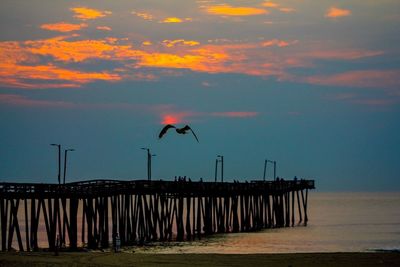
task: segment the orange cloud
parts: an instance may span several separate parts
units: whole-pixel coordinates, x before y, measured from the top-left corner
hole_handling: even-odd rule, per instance
[[[99,18],[104,17],[113,13],[109,11],[103,11],[89,8],[85,7],[75,7],[69,9],[75,13],[74,17],[83,20],[87,20]]]
[[[13,87],[32,89],[49,88],[59,88],[78,87],[82,84],[97,80],[116,81],[121,79],[119,75],[106,72],[86,72],[75,70],[71,70],[64,67],[59,67],[51,63],[41,64],[39,58],[34,54],[29,49],[17,42],[0,42],[0,84],[4,86]]]
[[[62,32],[68,32],[80,30],[83,28],[87,27],[88,25],[83,23],[81,24],[74,24],[63,22],[58,22],[60,23],[48,24],[43,24],[39,27],[46,30]]]
[[[200,44],[199,42],[191,40],[178,39],[176,40],[164,40],[163,39],[162,44],[168,47],[173,47],[177,45],[186,46],[196,46]]]
[[[25,49],[31,53],[38,55],[52,56],[55,59],[61,61],[68,61],[79,62],[90,59],[112,59],[113,55],[118,51],[129,50],[132,46],[121,46],[115,45],[116,39],[102,40],[91,40],[69,41],[65,40],[67,37],[57,37],[43,40],[28,41],[24,42]]]
[[[146,41],[142,42],[143,47],[144,46],[148,46],[152,45],[152,42],[150,41]]]
[[[287,7],[282,7],[278,4],[274,2],[270,1],[267,1],[261,4],[264,6],[264,7],[276,9],[282,12],[286,13],[290,13],[295,11],[295,9]]]
[[[117,81],[121,79],[120,75],[103,72],[83,72],[75,70],[64,69],[50,64],[46,65],[27,66],[10,63],[0,63],[0,84],[11,87],[14,87],[30,89],[59,88],[78,87],[82,84],[98,80],[113,81]],[[29,80],[35,80],[36,82],[27,81]]]
[[[152,21],[153,19],[153,15],[149,13],[144,12],[140,12],[132,11],[131,14],[136,15],[136,16],[141,18],[145,20]]]
[[[277,3],[269,1],[262,3],[263,6],[267,7],[276,8],[280,6],[277,4]]]
[[[263,41],[262,46],[266,47],[275,46],[281,47],[285,47],[298,43],[298,40],[296,40],[289,42],[281,40],[276,39],[272,39],[272,40]]]
[[[192,21],[192,19],[190,18],[183,18],[183,19],[176,17],[168,17],[163,20],[159,22],[162,23],[182,23],[186,21]]]
[[[210,114],[213,116],[226,117],[239,118],[243,118],[254,117],[260,114],[258,112],[240,111],[231,111],[229,112],[215,112]]]
[[[112,30],[112,28],[107,26],[97,26],[96,28],[97,30],[110,31]]]
[[[330,18],[335,18],[349,16],[351,15],[351,11],[346,9],[342,9],[334,7],[330,7],[325,14],[325,17]]]
[[[357,71],[352,71],[331,75],[324,75],[308,77],[306,81],[313,84],[323,85],[340,86],[350,87],[383,88],[395,88],[395,89],[400,87],[400,81],[398,77],[400,77],[400,70],[361,70]]]
[[[206,10],[206,12],[213,15],[232,16],[250,16],[266,14],[269,13],[264,9],[257,8],[251,7],[234,7],[226,4],[224,5],[208,6]]]

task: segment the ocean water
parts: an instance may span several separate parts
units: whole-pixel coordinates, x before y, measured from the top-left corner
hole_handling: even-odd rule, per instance
[[[391,250],[400,251],[400,192],[394,193],[317,193],[311,191],[309,195],[309,222],[306,227],[300,226],[276,229],[269,229],[259,232],[217,235],[199,241],[164,244],[141,248],[133,248],[137,252],[178,253],[288,253],[311,252],[361,252],[385,250]]]

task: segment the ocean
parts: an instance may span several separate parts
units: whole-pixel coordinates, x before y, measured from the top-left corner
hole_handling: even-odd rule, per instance
[[[400,251],[400,192],[388,193],[319,193],[311,191],[309,195],[309,221],[306,227],[302,226],[274,229],[267,229],[259,232],[216,235],[198,241],[190,242],[172,243],[168,245],[158,245],[141,248],[134,248],[137,252],[166,253],[277,253],[324,252],[360,252],[383,251]]]

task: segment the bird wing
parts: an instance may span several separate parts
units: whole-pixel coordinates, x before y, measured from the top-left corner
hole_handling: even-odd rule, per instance
[[[192,129],[187,125],[183,128],[181,129],[185,131],[190,130],[191,131],[198,143],[199,141],[196,135]]]
[[[168,124],[165,126],[164,127],[160,132],[159,135],[159,139],[161,139],[164,134],[171,128],[176,128],[176,127],[170,124]]]

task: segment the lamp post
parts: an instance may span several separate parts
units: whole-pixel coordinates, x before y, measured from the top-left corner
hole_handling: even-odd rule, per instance
[[[65,183],[66,178],[67,162],[67,152],[70,151],[75,151],[75,149],[65,149],[64,152],[64,166],[63,181],[64,185]]]
[[[263,180],[264,182],[266,179],[266,170],[268,161],[266,160],[265,159],[264,165]]]
[[[147,171],[148,181],[151,181],[151,158],[157,155],[153,154],[151,154],[149,148],[141,148],[142,150],[146,150],[147,152]]]
[[[220,155],[217,155],[218,158],[220,158],[221,166],[221,182],[223,182],[224,176],[224,156]]]
[[[219,160],[217,158],[215,161],[215,182],[217,182],[217,177],[218,173],[217,175],[218,169],[218,164]]]
[[[263,178],[264,182],[266,178],[266,174],[267,164],[268,162],[271,163],[275,164],[274,165],[274,173],[273,178],[275,182],[276,178],[276,161],[274,161],[266,159],[264,163],[264,173]]]
[[[57,146],[58,148],[58,182],[60,185],[61,181],[61,168],[60,170],[61,166],[60,167],[61,163],[61,145],[59,144],[49,144],[52,146]]]

